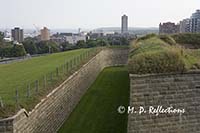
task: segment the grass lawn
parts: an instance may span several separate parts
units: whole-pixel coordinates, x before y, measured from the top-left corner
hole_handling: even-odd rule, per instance
[[[0,67],[0,97],[2,98],[3,102],[7,108],[11,106],[15,105],[15,91],[17,87],[19,91],[19,101],[21,97],[25,97],[27,89],[25,86],[29,83],[33,82],[38,79],[43,77],[44,75],[56,70],[57,67],[63,65],[67,61],[68,61],[74,57],[76,57],[83,53],[90,50],[88,49],[78,49],[80,50],[76,50],[59,53],[49,55],[41,57],[36,57],[29,60],[7,64],[1,64]],[[24,100],[20,101],[22,106],[29,106],[31,102],[32,103],[34,102],[36,103],[38,99],[29,99],[25,101]],[[0,108],[0,116],[4,113],[8,113],[8,110],[4,109],[6,110]]]
[[[60,129],[58,133],[126,133],[127,129],[127,114],[119,114],[117,111],[118,106],[123,105],[128,107],[129,99],[129,78],[127,70],[125,67],[110,67],[104,69],[100,74],[96,80],[88,90],[81,100],[80,102],[72,113]]]

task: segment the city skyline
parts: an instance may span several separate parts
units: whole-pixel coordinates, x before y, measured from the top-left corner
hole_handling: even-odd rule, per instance
[[[61,28],[70,28],[75,29],[79,28],[88,29],[93,29],[101,27],[120,27],[121,24],[119,20],[122,15],[125,14],[129,17],[129,27],[158,27],[160,22],[165,22],[169,21],[178,23],[182,19],[190,17],[190,16],[195,10],[199,8],[198,5],[200,5],[200,1],[196,0],[192,1],[188,0],[170,0],[166,1],[154,0],[149,1],[141,0],[121,0],[117,1],[111,0],[104,0],[100,1],[94,0],[88,0],[84,1],[76,0],[61,0],[53,1],[45,0],[41,1],[37,0],[5,0],[7,1],[2,1],[4,6],[0,9],[0,13],[1,17],[0,19],[1,23],[0,28],[5,28],[20,27],[24,29],[34,29],[34,24],[39,27],[43,27],[45,26],[51,29]]]

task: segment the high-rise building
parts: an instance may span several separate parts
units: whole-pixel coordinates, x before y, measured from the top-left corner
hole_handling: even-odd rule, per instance
[[[169,22],[165,23],[161,24],[160,22],[159,27],[159,34],[170,34],[179,33],[180,31],[180,25],[178,24],[173,23]]]
[[[121,19],[121,32],[122,34],[127,33],[128,33],[128,16],[124,15],[123,15]]]
[[[15,27],[15,28],[11,30],[12,40],[15,41],[19,42],[20,43],[24,41],[24,36],[23,29],[18,28],[20,27]]]
[[[190,19],[190,32],[195,33],[196,33],[200,32],[200,10],[196,10],[196,12],[192,14],[191,18]]]
[[[41,31],[41,41],[46,41],[50,40],[50,32],[48,28],[46,27],[45,27],[39,31]]]
[[[186,33],[190,32],[190,19],[188,18],[186,19],[182,19],[184,20],[180,21],[180,33]]]

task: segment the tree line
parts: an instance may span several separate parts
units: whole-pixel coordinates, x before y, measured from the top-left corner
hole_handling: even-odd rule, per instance
[[[25,56],[28,54],[33,55],[38,54],[53,53],[60,52],[64,51],[77,49],[82,48],[88,48],[101,46],[118,45],[125,44],[123,45],[128,45],[128,41],[126,38],[114,39],[109,38],[105,39],[101,38],[97,39],[89,39],[85,41],[81,40],[79,41],[75,44],[71,44],[67,42],[59,43],[49,40],[50,41],[38,41],[38,39],[36,38],[29,37],[25,38],[24,42],[23,42],[20,44],[16,44],[13,42],[7,42],[3,40],[4,36],[2,32],[0,32],[0,56],[1,58],[8,57],[14,57]]]

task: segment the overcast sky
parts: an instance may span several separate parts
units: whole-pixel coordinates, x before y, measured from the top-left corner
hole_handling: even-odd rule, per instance
[[[119,27],[121,22],[121,15],[126,14],[129,18],[129,27],[157,27],[160,22],[170,21],[174,22],[178,22],[180,20],[191,16],[191,15],[196,9],[200,9],[200,0],[0,0],[1,3],[0,8],[0,28],[10,28],[15,26],[19,26],[23,28],[34,28],[33,23],[39,27],[46,26],[50,28],[85,28],[90,29],[102,27]]]

